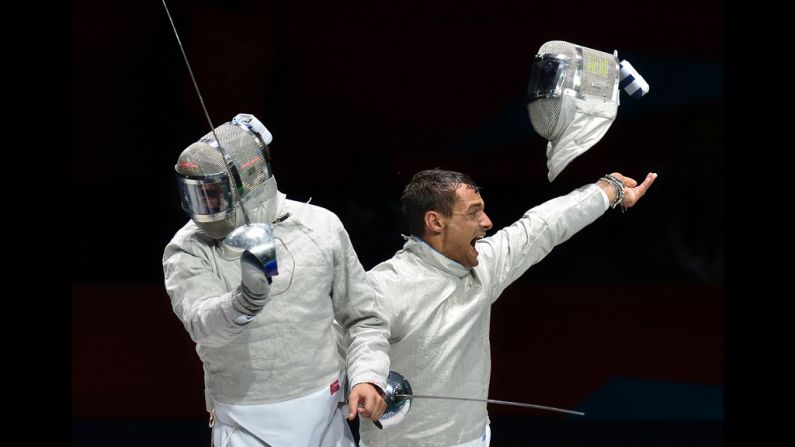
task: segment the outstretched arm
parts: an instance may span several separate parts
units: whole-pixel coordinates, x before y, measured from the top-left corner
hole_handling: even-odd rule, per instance
[[[544,258],[553,248],[566,240],[602,215],[609,206],[618,206],[619,202],[625,208],[633,207],[645,193],[656,178],[656,174],[649,173],[643,183],[639,184],[634,180],[619,173],[609,175],[615,180],[601,179],[594,184],[587,185],[568,194],[548,201],[531,209],[515,223],[482,240],[478,241],[477,245],[483,264],[488,266],[494,278],[493,296],[495,300],[505,288],[519,277],[532,265]]]

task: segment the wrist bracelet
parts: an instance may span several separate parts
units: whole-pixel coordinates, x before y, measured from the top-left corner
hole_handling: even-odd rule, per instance
[[[611,209],[613,209],[620,204],[623,213],[626,209],[623,205],[624,189],[624,183],[610,173],[599,179],[608,183],[613,189],[615,193],[616,197],[609,205]]]

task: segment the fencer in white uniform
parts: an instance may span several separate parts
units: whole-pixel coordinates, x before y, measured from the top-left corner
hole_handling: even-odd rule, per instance
[[[183,151],[176,166],[182,206],[192,219],[167,244],[163,257],[165,284],[174,311],[194,341],[204,369],[207,410],[211,415],[214,446],[354,446],[343,410],[346,381],[350,390],[349,413],[378,418],[385,406],[381,395],[389,369],[388,358],[387,328],[348,235],[337,216],[323,208],[287,199],[277,188],[269,160],[270,133],[253,115],[240,114]],[[245,224],[244,210],[252,223],[271,224],[276,263],[265,266],[248,251],[225,243],[225,237]],[[342,327],[347,358],[340,357],[334,325]],[[226,154],[219,150],[219,140]]]
[[[492,225],[484,210],[485,205],[474,182],[463,174],[435,169],[418,173],[406,187],[402,200],[404,213],[412,236],[392,258],[374,267],[367,275],[390,327],[390,368],[410,381],[414,394],[487,399],[491,368],[489,335],[490,309],[504,289],[558,245],[598,218],[611,206],[632,207],[657,176],[650,173],[642,184],[617,173],[530,209],[518,221],[488,237],[483,237]],[[435,399],[415,399],[400,423],[380,431],[365,423],[360,427],[361,447],[430,446],[480,447],[489,445],[490,433],[486,403]]]

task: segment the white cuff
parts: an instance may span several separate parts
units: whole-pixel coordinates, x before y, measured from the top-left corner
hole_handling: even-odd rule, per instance
[[[606,210],[608,209],[610,204],[609,199],[607,194],[602,188],[597,185],[597,187],[600,192],[602,196],[604,205],[604,209]]]

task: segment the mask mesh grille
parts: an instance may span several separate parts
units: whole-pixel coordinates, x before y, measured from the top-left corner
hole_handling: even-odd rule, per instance
[[[265,182],[271,175],[269,165],[264,154],[250,132],[236,125],[226,123],[214,129],[223,148],[237,169],[242,187],[242,191],[237,190],[237,184],[233,184],[233,193],[235,201],[239,200],[240,196],[244,197],[253,190]],[[183,151],[178,160],[177,171],[183,175],[195,177],[201,177],[228,172],[221,152],[210,144],[215,139],[211,131],[199,141],[191,145]]]
[[[613,100],[617,86],[616,81],[618,77],[618,66],[616,57],[610,54],[580,46],[582,52],[583,62],[582,60],[583,69],[580,75],[580,83],[579,92],[584,95],[597,96],[609,101]],[[532,125],[538,134],[546,139],[550,139],[557,125],[561,110],[561,97],[538,99],[527,105]],[[563,41],[549,41],[542,45],[538,53],[548,53],[561,54],[567,56],[571,62],[563,75],[562,88],[574,90],[574,76],[577,70],[576,53],[577,45]]]

